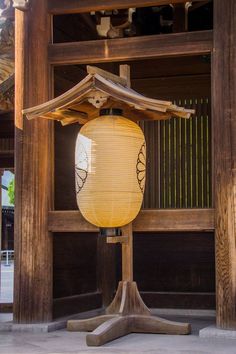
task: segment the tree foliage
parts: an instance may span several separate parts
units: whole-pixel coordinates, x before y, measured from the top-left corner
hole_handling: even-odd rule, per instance
[[[13,204],[14,206],[15,196],[15,182],[13,178],[9,183],[8,188],[8,195],[10,204]]]

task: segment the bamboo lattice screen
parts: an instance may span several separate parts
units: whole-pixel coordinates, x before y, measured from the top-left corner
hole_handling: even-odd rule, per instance
[[[173,119],[164,121],[146,122],[141,122],[140,124],[145,133],[147,144],[147,179],[144,199],[143,208],[147,209],[152,208],[208,208],[212,207],[212,186],[211,171],[212,167],[211,150],[211,125],[210,102],[208,97],[203,98],[181,99],[175,100],[175,104],[196,109],[196,114],[191,118],[187,120],[183,119]]]

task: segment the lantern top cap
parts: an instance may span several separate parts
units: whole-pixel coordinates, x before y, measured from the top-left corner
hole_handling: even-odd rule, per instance
[[[23,110],[28,119],[33,119],[39,117],[59,121],[64,125],[75,123],[85,124],[86,122],[99,116],[100,108],[107,109],[115,108],[123,110],[123,116],[135,121],[144,120],[159,120],[168,119],[172,117],[189,118],[195,111],[174,105],[171,101],[158,100],[146,97],[128,87],[128,79],[113,74],[96,67],[87,66],[87,76],[71,89],[59,96],[49,101],[37,106]]]
[[[100,110],[100,116],[109,115],[117,115],[122,116],[123,114],[123,113],[122,109],[116,108],[104,108]]]

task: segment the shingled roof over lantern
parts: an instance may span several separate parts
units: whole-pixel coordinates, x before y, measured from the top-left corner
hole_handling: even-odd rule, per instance
[[[159,120],[168,119],[172,117],[189,118],[195,111],[174,105],[169,101],[158,100],[146,97],[140,94],[127,86],[127,81],[121,77],[95,67],[87,66],[88,75],[70,90],[54,99],[40,105],[22,111],[30,120],[38,117],[59,121],[64,125],[75,123],[85,124],[86,122],[99,116],[100,108],[109,108],[111,107],[123,109],[123,115],[134,121],[147,120]]]

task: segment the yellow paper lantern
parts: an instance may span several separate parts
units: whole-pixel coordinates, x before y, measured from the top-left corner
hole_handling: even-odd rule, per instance
[[[81,129],[78,135],[76,143],[75,160],[76,184],[77,202],[79,209],[86,220],[95,225],[102,228],[120,227],[129,223],[135,218],[140,210],[142,203],[145,184],[145,173],[146,151],[145,139],[142,131],[138,125],[130,120],[119,115],[123,111],[119,110],[113,110],[117,115],[107,115],[107,112],[111,113],[111,110],[101,110],[101,116],[85,124]]]

